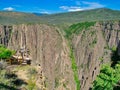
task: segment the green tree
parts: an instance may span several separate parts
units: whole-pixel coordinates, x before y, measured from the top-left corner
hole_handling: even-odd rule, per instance
[[[0,59],[6,59],[11,57],[14,53],[14,51],[10,50],[5,47],[1,45],[0,48]]]
[[[107,65],[103,65],[101,69],[100,74],[98,75],[96,79],[93,83],[93,90],[113,90],[113,89],[117,84],[120,79],[120,64],[116,64],[115,68],[113,68],[109,65],[111,64],[105,64]]]

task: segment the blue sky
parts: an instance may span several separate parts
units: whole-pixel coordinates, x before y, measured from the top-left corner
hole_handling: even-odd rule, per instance
[[[43,13],[58,13],[63,12],[78,11],[90,9],[99,8],[104,8],[102,7],[110,8],[116,10],[120,10],[120,1],[118,0],[0,0],[0,10],[11,11],[29,12],[34,13],[32,12]]]

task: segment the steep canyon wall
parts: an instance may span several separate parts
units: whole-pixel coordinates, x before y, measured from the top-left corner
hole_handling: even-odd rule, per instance
[[[93,26],[92,26],[87,29],[82,30],[79,34],[75,35],[73,35],[72,42],[73,50],[75,55],[76,61],[78,68],[78,72],[79,78],[81,82],[81,90],[89,90],[90,86],[95,79],[96,77],[99,73],[101,64],[103,63],[110,62],[112,53],[111,50],[114,47],[119,48],[118,45],[120,42],[120,22],[112,22],[108,21],[110,22],[98,22]],[[120,52],[119,50],[118,52]]]
[[[0,28],[0,43],[5,45],[9,48],[14,50],[18,50],[22,47],[29,49],[31,58],[32,58],[32,65],[36,65],[40,64],[42,67],[44,74],[46,78],[46,87],[48,87],[48,90],[75,90],[76,88],[76,84],[74,78],[74,73],[71,67],[72,63],[70,57],[70,49],[68,46],[68,42],[65,38],[56,27],[54,27],[42,24],[38,24],[28,25],[23,24],[19,25],[15,25],[9,26],[1,25]],[[117,47],[120,39],[120,22],[99,22],[95,24],[95,25],[83,30],[78,34],[73,36],[72,40],[71,40],[73,51],[75,58],[78,70],[78,77],[80,81],[81,89],[82,90],[89,90],[93,81],[99,73],[100,67],[101,64],[105,62],[109,62],[111,53],[110,50],[106,49],[106,47],[112,48],[113,46]]]
[[[55,28],[50,26],[44,25],[38,25],[40,24],[32,25],[27,25],[22,24],[22,25],[5,26],[1,26],[0,28],[1,34],[1,44],[7,45],[10,49],[18,51],[21,47],[24,47],[25,49],[29,49],[30,53],[30,57],[32,58],[32,65],[41,65],[43,73],[44,73],[46,80],[45,85],[46,83],[46,87],[48,87],[48,90],[60,90],[64,88],[67,88],[71,90],[74,90],[76,87],[74,80],[73,73],[71,68],[71,64],[69,56],[69,48],[68,48],[66,43],[62,36],[60,35],[58,30]],[[62,85],[65,84],[65,86]]]

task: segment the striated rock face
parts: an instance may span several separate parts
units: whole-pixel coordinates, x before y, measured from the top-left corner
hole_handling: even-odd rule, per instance
[[[29,49],[31,58],[32,58],[32,63],[33,65],[37,65],[39,64],[41,65],[43,70],[42,70],[46,78],[46,80],[45,84],[48,89],[49,90],[63,90],[65,89],[74,90],[76,87],[74,80],[73,73],[71,68],[71,64],[69,56],[69,49],[67,46],[66,42],[57,29],[46,25],[37,25],[39,24],[33,25],[26,25],[22,24],[24,25],[5,26],[1,26],[0,29],[1,34],[0,35],[2,35],[1,38],[1,44],[3,44],[7,46],[11,49],[16,50],[20,49],[20,47],[25,47],[23,48]]]
[[[100,27],[95,26],[88,29],[89,30],[84,30],[78,35],[73,38],[73,43],[72,41],[73,45],[76,59],[77,67],[78,65],[78,70],[79,78],[81,82],[81,90],[89,90],[90,85],[96,77],[97,74],[99,73],[100,65],[101,62],[100,62],[99,58],[101,58],[104,52],[104,47],[106,44],[106,43],[102,35],[102,32]]]
[[[5,45],[9,48],[15,50],[17,50],[24,46],[25,49],[29,49],[30,53],[30,57],[32,58],[32,65],[41,65],[43,73],[46,78],[45,84],[48,89],[49,90],[76,90],[76,84],[74,78],[74,73],[71,67],[72,63],[70,59],[70,48],[69,48],[67,40],[63,36],[58,28],[49,26],[47,25],[40,24],[28,25],[20,24],[22,25],[5,26],[1,25],[0,28],[0,43]],[[71,43],[72,43],[73,52],[75,56],[76,63],[78,68],[78,77],[80,81],[81,90],[89,90],[93,81],[99,73],[101,63],[109,62],[111,53],[109,49],[106,49],[106,46],[110,48],[119,46],[118,49],[118,53],[120,53],[120,22],[99,22],[87,29],[82,30],[79,34],[73,36]]]
[[[102,32],[103,30],[104,36],[106,41],[110,47],[117,46],[119,42],[120,38],[120,22],[105,22],[101,24]]]
[[[110,61],[111,56],[111,53],[109,49],[106,49],[107,45],[109,48],[116,47],[117,47],[120,39],[120,26],[119,22],[103,22],[100,24],[101,23],[97,23],[93,26],[86,30],[84,30],[77,35],[74,35],[74,38],[72,40],[72,44],[76,60],[77,66],[78,66],[78,70],[79,78],[81,82],[81,90],[89,90],[90,86],[95,79],[96,77],[99,73],[101,63],[104,63]]]

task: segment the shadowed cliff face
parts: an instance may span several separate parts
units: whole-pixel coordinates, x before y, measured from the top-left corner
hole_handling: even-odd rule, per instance
[[[99,25],[98,26],[94,25],[96,26],[93,26],[86,30],[84,30],[79,34],[75,36],[74,37],[72,40],[73,49],[75,54],[77,66],[78,66],[78,70],[79,78],[81,82],[81,90],[88,90],[90,86],[91,83],[92,85],[92,81],[97,77],[95,76],[99,73],[100,65],[101,62],[100,62],[99,58],[101,58],[104,52],[104,47],[106,44],[106,43],[102,34],[102,33],[101,29]]]
[[[115,23],[111,22],[105,22],[101,24],[102,30],[104,34],[104,35],[106,41],[110,47],[117,46],[119,42],[120,38],[120,22],[113,22]]]
[[[72,41],[73,50],[75,55],[76,61],[78,68],[79,80],[80,78],[81,84],[81,90],[88,90],[93,81],[99,73],[99,71],[101,63],[109,62],[110,60],[111,51],[109,49],[113,47],[117,47],[120,39],[120,26],[119,22],[104,22],[100,23],[96,23],[94,26],[88,27],[90,28],[81,31],[80,34],[76,35],[73,36]],[[107,50],[106,47],[109,47]]]
[[[30,55],[32,59],[32,65],[36,65],[40,64],[42,66],[43,72],[46,78],[45,84],[48,89],[49,90],[76,90],[76,84],[74,78],[74,73],[71,67],[72,67],[72,63],[70,57],[70,51],[71,53],[68,43],[68,41],[64,38],[59,29],[50,26],[44,25],[34,24],[36,25],[27,25],[21,24],[23,25],[4,26],[0,25],[0,43],[5,45],[9,47],[10,49],[17,50],[21,48],[19,47],[24,47],[30,51]],[[72,40],[71,39],[72,47],[73,51],[78,70],[78,77],[80,81],[81,90],[89,90],[93,80],[94,80],[99,73],[99,71],[101,63],[109,62],[111,53],[109,49],[105,49],[108,45],[110,49],[114,46],[117,46],[120,39],[120,23],[118,22],[102,22],[100,23],[96,23],[95,25],[83,30],[78,34],[74,34]]]

